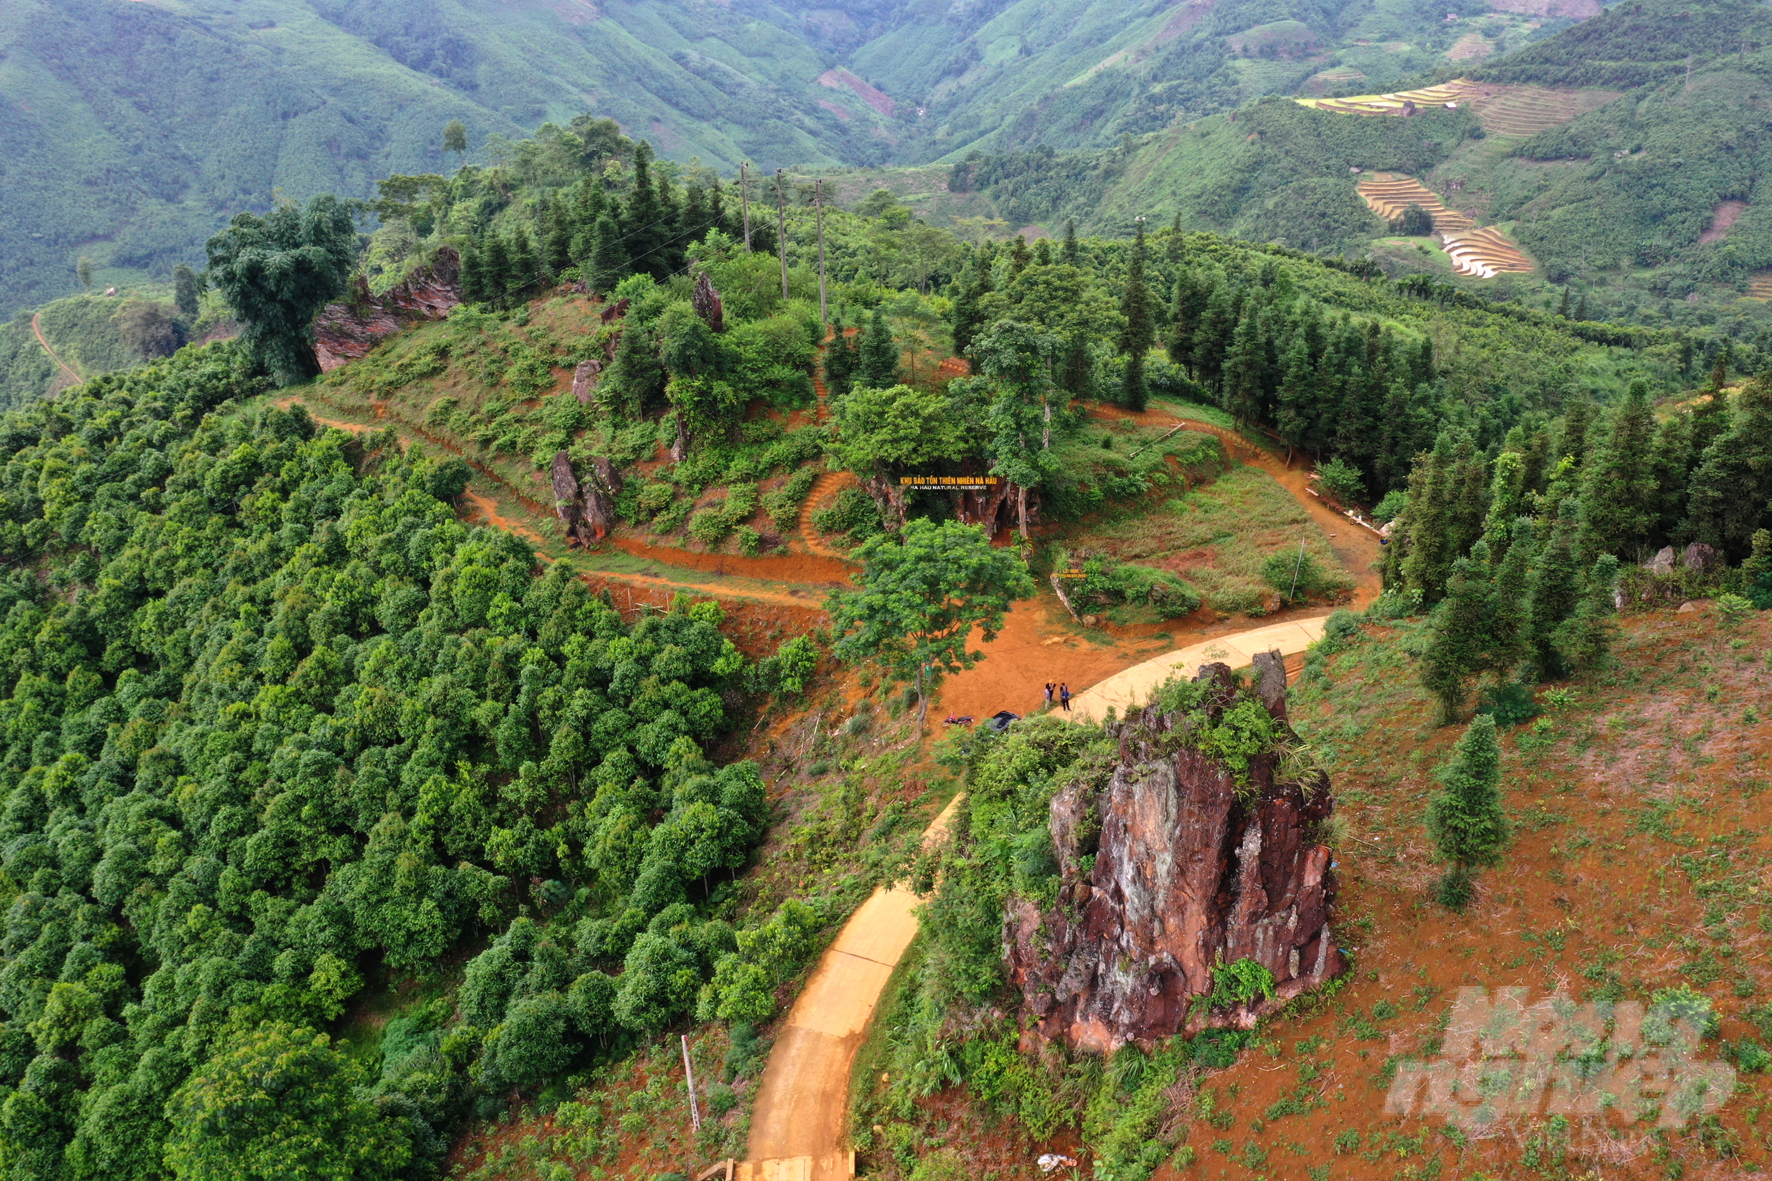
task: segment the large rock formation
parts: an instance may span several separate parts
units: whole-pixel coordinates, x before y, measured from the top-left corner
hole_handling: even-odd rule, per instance
[[[1251,1026],[1262,1014],[1339,973],[1345,965],[1328,924],[1335,888],[1330,849],[1313,838],[1334,808],[1328,778],[1320,769],[1297,769],[1292,779],[1281,773],[1282,752],[1297,741],[1285,721],[1285,672],[1277,653],[1258,656],[1255,691],[1240,690],[1224,664],[1202,667],[1203,702],[1187,713],[1164,714],[1154,706],[1118,725],[1119,763],[1104,789],[1076,783],[1060,791],[1051,802],[1050,823],[1062,876],[1059,907],[1043,912],[1025,898],[1012,901],[1004,930],[1010,978],[1021,989],[1041,1036],[1103,1051],[1212,1025]],[[1276,748],[1252,755],[1242,785],[1223,761],[1198,750],[1194,738],[1244,701],[1260,702],[1276,723]],[[1214,967],[1253,959],[1274,975],[1275,996],[1211,1009],[1195,1000],[1214,991]]]
[[[453,247],[440,247],[429,265],[421,268],[379,297],[372,295],[362,275],[355,278],[347,301],[326,305],[314,324],[316,354],[322,371],[328,372],[365,355],[382,339],[397,332],[413,321],[447,318],[451,309],[461,302],[459,257]]]
[[[565,527],[569,546],[588,546],[600,541],[614,529],[616,522],[614,500],[623,487],[622,478],[613,463],[605,457],[592,457],[592,470],[582,482],[577,478],[568,452],[562,450],[555,455],[550,466],[550,477],[557,513]]]

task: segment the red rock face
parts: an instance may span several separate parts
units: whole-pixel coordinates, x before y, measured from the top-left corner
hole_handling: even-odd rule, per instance
[[[447,318],[451,309],[461,302],[459,256],[451,247],[440,247],[429,266],[422,268],[378,298],[371,295],[365,280],[359,275],[353,282],[351,297],[345,302],[327,305],[315,322],[316,353],[323,373],[366,355],[377,343],[415,321]]]
[[[1185,744],[1186,719],[1148,712],[1119,726],[1120,765],[1098,798],[1083,784],[1064,789],[1051,802],[1051,824],[1063,879],[1058,909],[1043,913],[1024,899],[1013,904],[1004,929],[1011,981],[1021,989],[1041,1035],[1101,1052],[1215,1024],[1249,1028],[1262,1014],[1339,973],[1345,967],[1328,922],[1336,890],[1327,847],[1307,840],[1307,831],[1329,816],[1334,806],[1326,777],[1316,771],[1306,783],[1276,782],[1277,755],[1257,755],[1243,793],[1227,770]],[[1211,991],[1213,966],[1252,958],[1274,974],[1275,998],[1208,1013],[1193,1000]],[[1258,695],[1284,728],[1284,672],[1277,656],[1258,658]],[[1222,709],[1236,700],[1227,667],[1212,664],[1200,674],[1219,683],[1214,708]],[[1081,877],[1079,859],[1095,852],[1089,875]]]

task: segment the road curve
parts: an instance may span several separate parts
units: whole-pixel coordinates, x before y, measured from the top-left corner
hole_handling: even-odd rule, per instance
[[[51,359],[69,379],[73,384],[80,384],[82,380],[79,374],[62,360],[49,343],[40,328],[40,313],[33,313],[31,324],[34,333],[40,344]]]
[[[918,930],[914,909],[920,899],[907,889],[880,889],[851,917],[819,963],[778,1034],[760,1083],[754,1111],[748,1161],[738,1164],[734,1181],[846,1181],[854,1176],[853,1154],[843,1142],[853,1064],[886,982]],[[1277,650],[1283,655],[1297,655],[1322,635],[1322,617],[1267,625],[1189,646],[1125,670],[1072,697],[1072,714],[1080,721],[1098,721],[1111,705],[1119,710],[1143,702],[1157,685],[1200,664],[1221,661],[1236,668],[1250,664],[1256,652]],[[959,796],[954,798],[923,835],[925,844],[944,835]]]

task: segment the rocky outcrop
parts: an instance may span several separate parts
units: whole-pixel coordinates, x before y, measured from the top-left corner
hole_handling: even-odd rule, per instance
[[[1345,965],[1329,924],[1336,889],[1329,848],[1314,837],[1334,808],[1328,778],[1318,769],[1281,772],[1282,753],[1297,740],[1285,723],[1285,672],[1277,653],[1257,658],[1255,690],[1239,689],[1226,665],[1205,665],[1196,681],[1205,690],[1202,704],[1187,713],[1165,714],[1153,707],[1117,726],[1119,762],[1104,788],[1090,782],[1069,785],[1053,797],[1049,819],[1062,881],[1057,908],[1043,911],[1025,898],[1011,902],[1004,933],[1010,979],[1021,990],[1037,1035],[1101,1052],[1211,1025],[1251,1026],[1262,1014],[1339,973]],[[1200,750],[1200,737],[1232,710],[1249,701],[1260,702],[1277,723],[1275,749],[1254,755],[1242,780],[1220,760]],[[1214,991],[1214,969],[1246,959],[1263,965],[1275,979],[1274,996],[1210,1008],[1200,1000]]]
[[[348,299],[325,306],[314,324],[316,354],[322,371],[330,371],[367,354],[380,341],[416,321],[447,318],[451,309],[461,302],[459,257],[453,247],[440,247],[429,265],[421,268],[379,297],[372,295],[362,275],[355,277]]]
[[[614,529],[616,522],[614,500],[622,488],[621,476],[611,461],[603,456],[591,459],[592,470],[582,482],[577,477],[568,452],[561,450],[555,455],[550,465],[550,475],[556,511],[566,530],[569,545],[590,545],[600,541]]]

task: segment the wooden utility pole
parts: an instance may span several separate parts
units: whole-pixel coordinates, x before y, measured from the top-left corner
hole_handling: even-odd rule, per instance
[[[747,172],[748,164],[742,163],[739,184],[741,195],[741,207],[743,215],[744,246],[747,253],[752,250],[750,221],[748,209],[748,185]]]
[[[699,1134],[701,1123],[696,1095],[692,1065],[686,1035],[680,1035],[683,1059],[686,1073],[692,1128],[692,1132]]]
[[[783,299],[787,299],[789,295],[788,272],[786,252],[785,215],[785,192],[784,169],[778,168],[777,176],[778,188],[778,246],[780,255]]]
[[[822,323],[828,328],[829,323],[826,290],[826,276],[822,208],[822,178],[815,180],[814,200],[817,220],[820,306]]]

